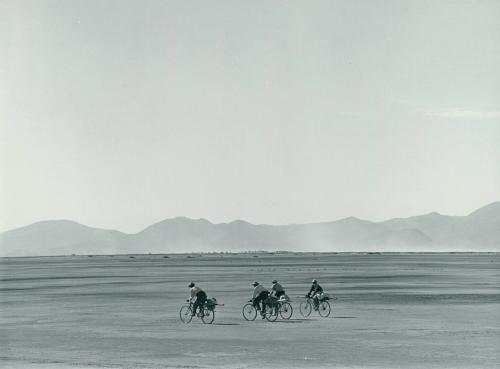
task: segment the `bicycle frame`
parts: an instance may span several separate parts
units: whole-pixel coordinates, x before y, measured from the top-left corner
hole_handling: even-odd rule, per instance
[[[204,304],[200,306],[195,315],[202,320],[204,324],[210,324],[213,322],[215,314],[215,308],[216,304],[212,307],[213,306],[208,307],[208,304],[204,303]],[[181,321],[185,323],[190,323],[192,319],[193,308],[194,304],[192,301],[188,301],[188,304],[182,305],[179,313]]]

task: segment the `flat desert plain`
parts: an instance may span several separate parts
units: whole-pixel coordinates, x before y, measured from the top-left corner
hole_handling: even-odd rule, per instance
[[[145,255],[85,256],[0,259],[1,285],[0,367],[11,368],[333,368],[499,368],[500,359],[500,254],[298,254],[290,253],[262,254]],[[294,313],[290,321],[267,322],[259,319],[249,323],[242,318],[242,307],[251,296],[253,280],[258,280],[267,288],[274,277],[281,282],[291,297]],[[179,309],[188,296],[188,281],[194,281],[225,306],[217,306],[214,324],[205,326],[198,318],[185,325],[179,319]],[[325,290],[336,297],[330,317],[321,319],[315,312],[307,319],[299,314],[300,297],[306,293],[313,278],[317,278]]]

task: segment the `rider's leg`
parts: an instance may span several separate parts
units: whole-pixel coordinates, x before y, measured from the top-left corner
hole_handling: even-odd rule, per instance
[[[207,298],[206,294],[203,291],[199,291],[196,295],[196,300],[194,304],[193,305],[193,309],[192,316],[195,316],[198,308],[198,306],[201,312],[202,312],[203,305],[205,302]]]
[[[270,295],[268,291],[264,291],[266,292],[263,292],[264,296],[262,303],[263,307],[263,313],[265,312],[266,308],[266,304],[268,303],[268,299]]]
[[[200,311],[202,316],[204,316],[205,308],[207,300],[205,299],[204,299],[201,304],[200,307]]]
[[[197,300],[200,300],[200,311],[202,314],[203,316],[204,312],[204,307],[206,303],[207,299],[207,296],[205,292],[204,291],[200,291],[197,295]]]
[[[261,308],[261,315],[264,316],[266,303],[266,299],[268,298],[270,292],[264,291],[260,293],[258,297],[260,302],[261,302],[262,307]]]
[[[316,293],[313,297],[314,309],[317,310],[319,306],[319,299],[317,294]]]
[[[267,305],[266,299],[267,301],[267,296],[261,300],[262,308],[262,314],[264,314],[266,309],[266,303]]]
[[[265,297],[261,300],[262,307],[261,310],[261,315],[264,320],[266,307],[266,302],[267,296]]]
[[[192,316],[195,316],[199,305],[199,300],[197,299],[194,303],[192,307]]]
[[[256,309],[256,310],[260,311],[261,310],[260,305],[261,297],[260,295],[255,298],[254,298],[252,303],[253,305]]]

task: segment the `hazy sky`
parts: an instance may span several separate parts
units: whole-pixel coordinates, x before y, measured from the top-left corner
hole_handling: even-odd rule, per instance
[[[181,215],[219,222],[240,218],[256,223],[284,224],[332,220],[352,215],[372,220],[438,211],[447,214],[463,215],[500,198],[500,1],[204,1],[45,1],[0,0],[0,182],[0,231],[46,219],[72,219],[88,225],[133,232],[162,219]]]

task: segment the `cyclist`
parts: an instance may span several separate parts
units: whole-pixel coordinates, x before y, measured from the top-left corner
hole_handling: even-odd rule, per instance
[[[203,312],[203,305],[206,301],[207,300],[207,296],[205,292],[200,288],[197,285],[196,287],[194,282],[190,282],[188,286],[190,289],[190,297],[187,301],[193,302],[193,298],[194,300],[195,298],[192,311],[192,316],[195,316],[198,308],[199,307],[201,312]]]
[[[313,299],[314,307],[315,310],[318,310],[319,304],[319,296],[323,293],[323,289],[318,283],[316,279],[313,279],[311,288],[306,297],[311,298]]]
[[[253,293],[253,305],[260,313],[263,319],[265,318],[265,313],[264,315],[265,307],[265,301],[269,296],[269,291],[261,285],[260,286],[259,282],[255,281],[252,285],[255,287]],[[260,302],[262,305],[262,309],[259,304]]]
[[[271,296],[274,296],[279,299],[282,295],[285,295],[285,291],[280,283],[275,279],[272,281]]]

